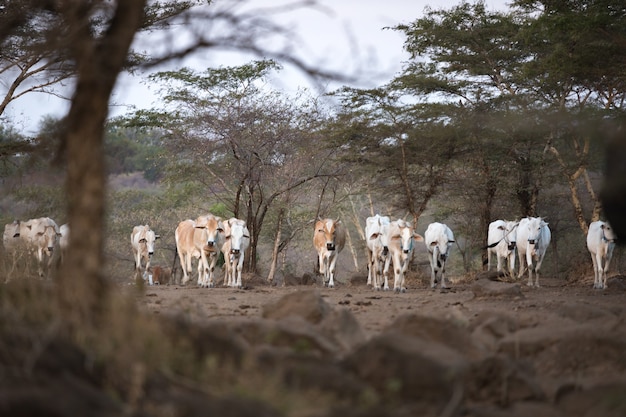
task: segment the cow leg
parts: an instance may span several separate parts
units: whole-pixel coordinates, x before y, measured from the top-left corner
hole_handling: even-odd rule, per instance
[[[608,262],[609,260],[605,258],[603,267],[602,268],[602,289],[606,289],[607,287],[607,278],[608,266]]]
[[[497,272],[501,272],[502,270],[502,262],[503,258],[498,254],[496,254],[497,260]]]
[[[446,263],[445,260],[442,264],[441,269],[441,283],[440,287],[443,289],[447,289],[448,288],[445,282],[446,278]]]
[[[379,270],[378,277],[380,284],[382,287],[384,291],[389,291],[388,276],[388,269],[390,261],[390,258],[388,254],[385,258],[380,260],[379,263]],[[387,269],[387,273],[385,275],[384,267],[388,268]]]
[[[242,273],[244,258],[243,254],[240,254],[238,261],[237,268],[237,278],[236,287],[238,288],[242,288]]]
[[[38,269],[38,273],[40,278],[43,278],[44,276],[43,265],[44,260],[43,257],[43,250],[42,248],[38,248],[36,256],[37,257]]]
[[[334,288],[334,275],[337,257],[336,254],[332,254],[334,255],[329,256],[328,261],[329,261],[329,265],[327,269],[329,278],[328,283],[328,287],[330,288]]]
[[[436,286],[437,261],[438,253],[437,249],[435,248],[432,253],[430,258],[431,270],[431,279],[430,284],[431,288],[435,288]]]
[[[373,254],[371,250],[367,249],[368,259],[368,276],[367,285],[372,285],[372,276],[373,272],[372,272],[374,269],[374,280],[376,280],[375,276],[377,272],[375,268],[376,258]]]
[[[389,275],[389,270],[391,262],[391,257],[388,255],[385,259],[384,265],[382,273],[381,280],[384,279],[384,291],[388,291],[389,289],[388,279]]]

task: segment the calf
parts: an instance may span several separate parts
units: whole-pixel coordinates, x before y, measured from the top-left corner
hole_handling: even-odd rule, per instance
[[[389,252],[389,257],[385,260],[385,264],[383,273],[384,277],[384,291],[389,289],[388,281],[389,269],[390,264],[393,264],[394,276],[394,291],[397,293],[402,292],[406,292],[405,283],[405,274],[414,249],[414,242],[425,240],[422,236],[414,232],[412,225],[401,219],[399,219],[389,223],[387,231],[387,241]]]
[[[594,271],[594,283],[593,288],[600,289],[607,289],[607,275],[615,244],[616,236],[612,228],[607,222],[599,221],[594,221],[589,226],[587,237],[587,247],[591,255]]]
[[[345,231],[341,221],[328,218],[316,221],[313,242],[318,255],[319,271],[323,275],[324,285],[328,285],[329,288],[333,288],[336,263],[338,254],[342,251],[345,245]]]
[[[539,272],[548,247],[551,239],[551,233],[547,223],[539,217],[528,217],[520,220],[517,233],[517,246],[520,263],[518,278],[522,278],[527,268],[529,277],[527,285],[539,287]],[[535,276],[535,279],[533,283],[533,271]]]
[[[455,241],[454,236],[450,228],[444,224],[435,222],[430,224],[425,232],[424,239],[426,247],[429,253],[429,259],[431,267],[431,288],[436,288],[438,273],[441,277],[441,288],[447,288],[445,281],[446,273],[445,269],[446,263],[450,253],[450,248]]]

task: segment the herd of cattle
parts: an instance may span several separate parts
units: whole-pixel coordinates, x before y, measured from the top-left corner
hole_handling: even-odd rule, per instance
[[[411,223],[401,219],[391,221],[390,217],[377,214],[366,219],[365,235],[368,258],[367,263],[368,273],[367,284],[376,290],[389,290],[389,273],[392,266],[394,277],[393,288],[395,292],[406,292],[405,275],[417,242],[423,242],[428,252],[431,269],[431,289],[439,285],[446,289],[446,262],[455,239],[452,231],[447,225],[437,222],[429,224],[423,236],[416,233]],[[245,221],[235,218],[225,220],[211,214],[179,222],[175,230],[176,249],[183,274],[182,285],[188,284],[192,271],[192,260],[197,259],[198,286],[211,288],[215,286],[214,272],[220,254],[224,254],[225,264],[224,286],[241,288],[244,254],[250,245],[250,235]],[[547,223],[541,217],[529,217],[516,221],[496,220],[489,225],[487,250],[489,271],[493,254],[497,260],[497,271],[515,275],[516,252],[520,259],[518,279],[528,271],[528,285],[539,287],[539,271],[551,239],[551,233]],[[66,223],[59,227],[51,218],[44,217],[25,221],[18,220],[5,225],[3,242],[6,253],[15,253],[23,249],[34,254],[38,263],[38,273],[42,278],[50,268],[55,247],[59,246],[61,262],[69,243],[69,227]],[[324,286],[334,287],[337,256],[345,246],[346,232],[341,221],[328,218],[316,220],[313,241],[318,257],[319,273],[323,275]],[[587,246],[592,258],[594,270],[594,288],[607,289],[607,274],[615,243],[615,235],[607,222],[596,221],[590,224],[587,236]],[[160,238],[147,224],[134,227],[130,237],[136,273],[147,279],[156,240]]]

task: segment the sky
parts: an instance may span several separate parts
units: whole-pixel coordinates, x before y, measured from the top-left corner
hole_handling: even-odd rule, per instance
[[[360,75],[349,85],[365,88],[379,86],[392,79],[401,69],[408,56],[403,49],[404,38],[401,33],[383,28],[410,22],[423,16],[425,8],[446,9],[459,4],[460,0],[316,0],[319,7],[294,10],[276,15],[277,22],[296,31],[298,38],[296,53],[310,64],[333,71]],[[50,95],[42,94],[29,94],[14,102],[9,108],[7,114],[13,126],[27,135],[37,131],[42,118],[48,114],[59,118],[67,111],[69,103]],[[147,85],[145,81],[146,73],[133,76],[124,74],[120,78],[111,100],[110,116],[116,116],[128,112],[133,108],[152,108],[158,104],[155,88]],[[212,67],[240,65],[258,58],[241,54],[211,51],[210,53],[201,53],[173,65],[191,67],[199,71]],[[292,67],[286,67],[270,79],[271,86],[291,94],[303,87],[320,94],[319,86],[315,84],[300,71]],[[293,3],[295,0],[251,0],[246,4],[260,9]],[[509,0],[484,0],[489,10],[505,10]],[[322,86],[328,91],[338,88],[343,84],[337,83]]]

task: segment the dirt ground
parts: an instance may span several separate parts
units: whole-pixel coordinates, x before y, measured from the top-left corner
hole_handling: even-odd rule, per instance
[[[454,283],[446,290],[430,289],[424,279],[409,279],[406,293],[374,291],[366,285],[366,276],[355,276],[348,282],[331,289],[316,285],[271,286],[258,279],[244,280],[245,289],[184,287],[173,285],[149,286],[139,298],[141,307],[155,315],[182,314],[191,322],[213,326],[235,326],[255,345],[262,345],[273,338],[265,329],[269,326],[297,336],[290,343],[297,346],[301,330],[310,325],[337,346],[349,346],[336,357],[339,362],[319,361],[316,366],[334,375],[337,381],[354,377],[383,393],[398,384],[392,395],[414,406],[418,397],[421,405],[439,396],[439,403],[427,412],[414,407],[407,415],[459,415],[481,417],[504,416],[603,417],[626,416],[626,277],[616,276],[609,279],[607,290],[595,290],[588,279],[573,283],[558,278],[542,277],[539,288],[526,286],[524,282],[505,282],[491,273]],[[309,314],[321,305],[329,314],[317,325]],[[295,321],[295,328],[278,321],[307,316],[309,323]],[[335,393],[345,389],[346,384],[338,381]],[[316,383],[327,387],[326,376]]]
[[[588,311],[596,308],[623,313],[617,315],[621,321],[626,320],[626,282],[619,277],[609,278],[609,288],[605,290],[593,290],[591,281],[575,283],[548,277],[541,277],[540,288],[526,286],[524,280],[519,282],[520,295],[500,296],[496,294],[478,297],[472,289],[473,282],[452,283],[449,289],[430,289],[426,282],[410,280],[406,293],[397,294],[392,291],[375,291],[366,285],[366,276],[355,276],[347,283],[337,285],[332,289],[321,286],[321,282],[312,285],[270,286],[260,278],[244,280],[244,289],[218,287],[210,289],[200,288],[195,285],[157,285],[146,287],[145,295],[141,301],[147,310],[157,314],[183,313],[194,320],[236,317],[261,317],[264,306],[294,292],[316,289],[332,307],[347,309],[352,312],[368,336],[373,336],[391,324],[397,317],[409,313],[422,314],[469,322],[482,312],[489,311],[515,316],[543,327],[558,326],[573,319],[578,324],[596,320],[596,315]],[[563,310],[578,310],[575,318],[567,317]]]

